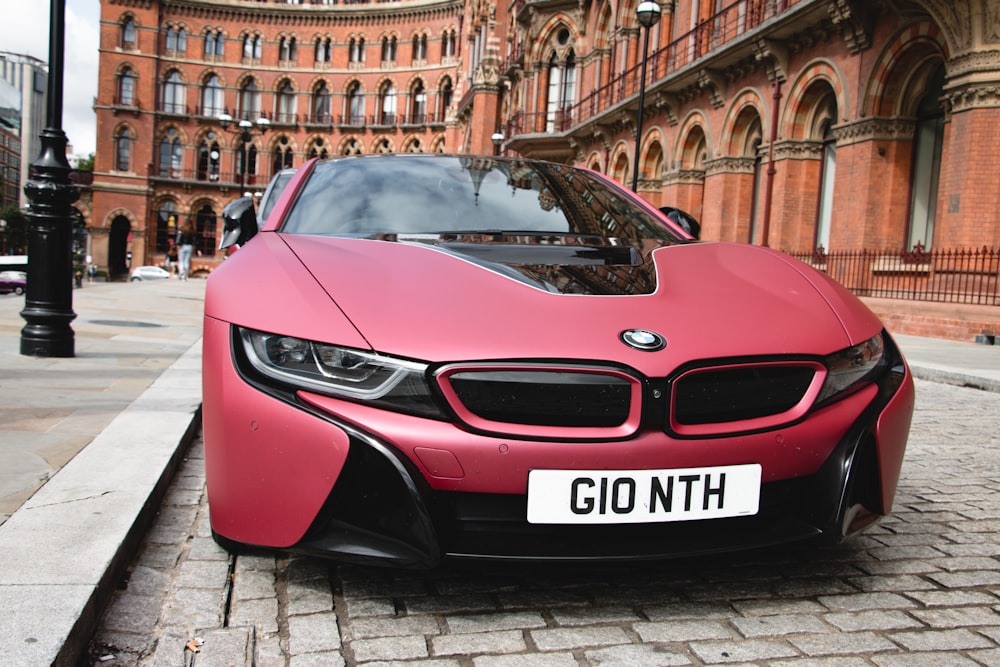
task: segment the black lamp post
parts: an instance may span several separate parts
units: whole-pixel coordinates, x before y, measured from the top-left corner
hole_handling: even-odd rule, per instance
[[[49,75],[47,87],[46,126],[40,133],[41,153],[32,166],[31,175],[24,187],[29,203],[26,213],[28,224],[28,259],[25,307],[20,313],[26,323],[21,332],[20,351],[22,355],[45,357],[75,357],[75,337],[70,323],[76,316],[72,308],[73,272],[72,242],[73,234],[72,203],[79,198],[79,190],[70,180],[71,169],[66,158],[67,138],[62,128],[65,19],[65,0],[50,0]]]
[[[662,11],[659,3],[652,0],[645,0],[638,5],[636,12],[638,22],[644,29],[644,37],[642,53],[641,78],[639,84],[639,104],[637,117],[636,140],[635,146],[634,165],[632,177],[632,191],[637,192],[637,186],[641,144],[642,138],[644,99],[646,80],[649,34],[650,28],[660,21]]]
[[[217,117],[224,130],[238,134],[241,142],[241,162],[239,172],[240,195],[244,192],[248,158],[247,147],[252,141],[253,133],[255,126],[262,137],[270,127],[270,120],[263,116],[259,117],[255,123],[247,119],[243,119],[238,122],[235,128],[231,128],[234,118],[226,112]]]

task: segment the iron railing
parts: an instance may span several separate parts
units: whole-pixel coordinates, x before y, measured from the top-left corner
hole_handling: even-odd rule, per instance
[[[688,32],[648,55],[646,88],[703,58],[719,48],[742,38],[762,24],[798,4],[803,0],[778,0],[774,3],[763,0],[735,0]],[[636,64],[572,105],[559,110],[555,115],[550,111],[516,112],[507,123],[507,136],[514,137],[525,134],[566,132],[602,114],[627,99],[637,95],[642,84],[640,64]],[[462,98],[458,110],[471,99],[471,88]],[[512,66],[515,61],[510,59],[503,64],[505,68]]]
[[[912,250],[851,250],[827,252],[821,248],[811,252],[786,252],[825,273],[858,296],[893,299],[981,305],[1000,305],[1000,248],[966,249],[962,248],[926,250],[919,245]]]

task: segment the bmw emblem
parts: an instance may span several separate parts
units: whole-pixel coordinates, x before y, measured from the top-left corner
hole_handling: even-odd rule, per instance
[[[647,330],[637,329],[630,329],[622,332],[620,335],[621,340],[627,345],[638,350],[647,351],[656,351],[662,349],[666,346],[666,341],[661,335]]]

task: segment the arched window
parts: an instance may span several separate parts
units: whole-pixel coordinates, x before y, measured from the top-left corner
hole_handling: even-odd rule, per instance
[[[427,57],[427,35],[414,35],[412,42],[412,57],[414,61],[424,61]]]
[[[347,123],[352,126],[363,126],[365,117],[365,104],[364,97],[361,90],[361,84],[355,80],[349,85],[346,97],[346,107]]]
[[[172,70],[167,76],[164,81],[163,88],[163,111],[170,113],[186,113],[185,87],[179,70]]]
[[[243,58],[246,60],[260,59],[262,54],[262,38],[258,35],[246,34],[243,39]]]
[[[295,92],[290,81],[285,80],[278,91],[277,98],[277,118],[278,122],[287,123],[292,123],[296,122],[296,117],[297,109]]]
[[[223,113],[225,108],[224,99],[224,92],[220,80],[217,75],[211,74],[205,81],[202,91],[202,99],[201,101],[202,111],[201,115],[214,117]]]
[[[386,81],[381,87],[379,95],[379,114],[380,124],[388,126],[396,124],[397,97],[395,88],[392,82]]]
[[[220,56],[224,55],[224,37],[221,31],[214,31],[210,30],[205,34],[204,55],[207,56]]]
[[[447,110],[452,105],[453,97],[453,85],[449,77],[445,77],[442,81],[438,95],[437,121],[442,122],[447,116]]]
[[[390,143],[388,139],[383,137],[377,141],[374,147],[374,152],[377,154],[387,154],[392,153],[392,148]]]
[[[309,159],[316,158],[324,159],[328,157],[328,151],[324,144],[323,137],[318,137],[312,144],[308,152]]]
[[[133,138],[128,128],[124,126],[117,131],[115,138],[115,171],[127,172],[130,171],[132,155]]]
[[[253,143],[242,144],[236,154],[236,170],[239,177],[239,182],[241,189],[246,186],[251,186],[257,184],[258,162],[258,152],[257,148]]]
[[[178,228],[179,215],[176,203],[172,200],[166,200],[161,204],[157,213],[156,241],[155,252],[167,252],[171,241],[175,239]]]
[[[944,131],[944,115],[939,100],[943,93],[944,77],[944,67],[940,66],[930,82],[916,110],[917,120],[913,144],[909,226],[907,248],[912,249],[919,245],[925,250],[931,248],[933,243]]]
[[[196,237],[195,248],[198,254],[210,257],[214,255],[216,246],[216,237],[217,217],[213,209],[209,204],[205,204],[196,214],[195,227],[195,233]]]
[[[837,116],[836,100],[832,92],[828,97],[827,107],[824,113],[825,119],[822,124],[819,131],[822,141],[822,148],[819,185],[819,196],[814,247],[830,250],[830,236],[834,203],[833,199],[836,168],[836,141],[833,134],[832,128]]]
[[[442,37],[442,50],[441,54],[443,59],[452,58],[457,55],[456,48],[457,39],[456,36],[456,32],[453,28],[445,31]]]
[[[279,61],[286,63],[293,63],[297,58],[297,50],[296,39],[293,37],[282,37],[279,46]]]
[[[198,157],[197,176],[198,180],[218,181],[220,172],[220,158],[221,154],[220,147],[213,132],[209,132],[204,140],[200,143],[198,151]]]
[[[426,122],[427,104],[427,94],[422,82],[423,81],[417,80],[411,89],[411,105],[410,122],[414,124],[422,124]]]
[[[546,108],[546,133],[564,129],[564,117],[575,102],[576,73],[575,68],[575,55],[571,50],[565,61],[560,62],[554,53],[549,60]]]
[[[341,153],[343,155],[358,155],[362,154],[362,147],[359,141],[354,138],[349,138],[343,145]]]
[[[182,144],[177,131],[175,128],[170,128],[161,140],[159,148],[159,174],[161,177],[177,179],[181,178],[183,151]]]
[[[176,28],[170,25],[166,32],[166,49],[173,52],[182,53],[186,51],[186,33],[184,28]]]
[[[315,46],[315,61],[318,63],[329,63],[332,58],[331,38],[317,38]]]
[[[260,117],[261,103],[261,94],[256,82],[252,79],[248,79],[244,84],[240,90],[238,110],[239,117],[243,119],[254,120]]]
[[[131,67],[124,67],[119,74],[118,84],[117,105],[124,106],[130,107],[135,105],[135,87],[136,79]]]
[[[313,92],[312,109],[312,118],[313,122],[326,124],[330,123],[331,103],[331,95],[326,83],[321,81],[315,87]]]
[[[272,158],[272,173],[276,174],[283,169],[292,167],[293,157],[292,149],[289,144],[289,139],[285,136],[281,136],[276,143]]]
[[[383,64],[387,64],[394,63],[397,58],[396,52],[397,48],[397,40],[395,36],[387,37],[382,38],[382,55],[381,59]]]
[[[137,33],[134,19],[130,17],[126,17],[122,23],[120,32],[121,48],[130,50],[136,48]]]
[[[349,41],[349,62],[357,64],[364,63],[365,61],[365,42],[364,38],[352,38]]]

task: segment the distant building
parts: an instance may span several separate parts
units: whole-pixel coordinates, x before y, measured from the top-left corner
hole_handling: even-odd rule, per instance
[[[22,187],[28,181],[30,166],[39,156],[41,151],[40,135],[45,123],[48,71],[46,63],[30,56],[0,51],[0,117],[16,128],[20,144],[19,155],[18,201],[21,208],[27,207],[28,202]]]
[[[20,173],[21,153],[21,142],[18,129],[0,114],[0,212],[10,206],[20,206],[19,200],[21,189]]]

